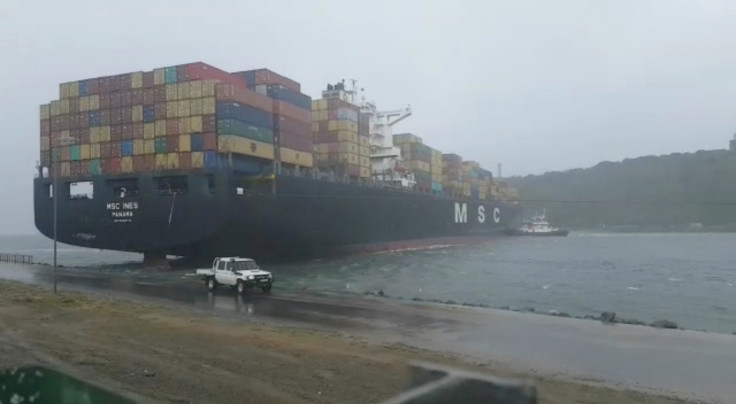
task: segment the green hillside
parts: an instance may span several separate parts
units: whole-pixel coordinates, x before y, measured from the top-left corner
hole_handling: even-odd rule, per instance
[[[556,224],[574,227],[623,226],[628,225],[644,228],[681,228],[691,223],[701,223],[705,226],[715,226],[736,223],[736,152],[724,150],[714,150],[691,153],[641,157],[614,163],[604,162],[588,169],[577,169],[561,172],[550,172],[540,175],[510,178],[509,182],[520,191],[525,207],[531,210],[546,208],[549,218]]]

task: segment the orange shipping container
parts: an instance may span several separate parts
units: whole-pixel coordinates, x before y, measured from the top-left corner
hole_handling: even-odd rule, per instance
[[[133,160],[132,156],[123,156],[121,159],[121,171],[124,173],[129,173],[133,172]]]
[[[179,135],[179,146],[178,148],[179,152],[190,152],[191,150],[191,138],[189,134]]]
[[[312,124],[312,119],[311,110],[303,109],[291,104],[287,103],[283,101],[273,101],[273,114],[277,114],[285,116],[294,119],[303,123]],[[357,129],[357,123],[356,125],[356,131]]]
[[[202,152],[192,152],[191,155],[191,167],[194,168],[203,168],[204,166],[204,153]]]

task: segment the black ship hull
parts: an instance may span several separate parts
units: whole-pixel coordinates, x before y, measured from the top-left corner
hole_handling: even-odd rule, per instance
[[[155,174],[124,177],[99,176],[93,179],[94,192],[91,198],[70,198],[69,178],[60,183],[57,220],[57,239],[63,243],[91,248],[207,258],[214,256],[241,255],[257,258],[291,258],[312,257],[359,250],[361,246],[387,246],[406,240],[428,240],[452,237],[485,236],[501,233],[510,226],[519,213],[518,206],[491,201],[470,200],[375,186],[345,183],[295,176],[277,176],[259,180],[238,176],[229,171],[201,172],[166,172],[167,178],[186,179],[184,189],[161,188],[160,178]],[[53,237],[53,199],[50,195],[51,178],[36,178],[34,182],[35,226],[47,237]],[[112,185],[117,180],[135,181],[136,192],[121,196]]]

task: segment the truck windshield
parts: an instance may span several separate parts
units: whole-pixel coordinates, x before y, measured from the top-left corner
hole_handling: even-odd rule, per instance
[[[237,261],[232,264],[234,264],[234,268],[232,268],[236,271],[243,270],[252,270],[259,269],[258,265],[253,261]]]

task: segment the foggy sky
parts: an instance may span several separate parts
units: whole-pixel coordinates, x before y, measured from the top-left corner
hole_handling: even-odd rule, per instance
[[[129,0],[106,2],[85,0],[72,2],[3,0],[0,4],[0,150],[0,185],[0,233],[33,233],[32,181],[39,150],[38,106],[58,97],[58,83],[197,61],[231,71],[267,67],[300,81],[304,92],[317,99],[326,83],[355,78],[382,110],[411,104],[415,114],[397,126],[396,132],[414,132],[432,146],[477,161],[495,172],[497,163],[503,163],[505,176],[591,166],[602,160],[614,161],[636,156],[724,148],[736,127],[736,17],[736,5],[727,1],[621,0],[601,1],[383,1],[155,1]]]

